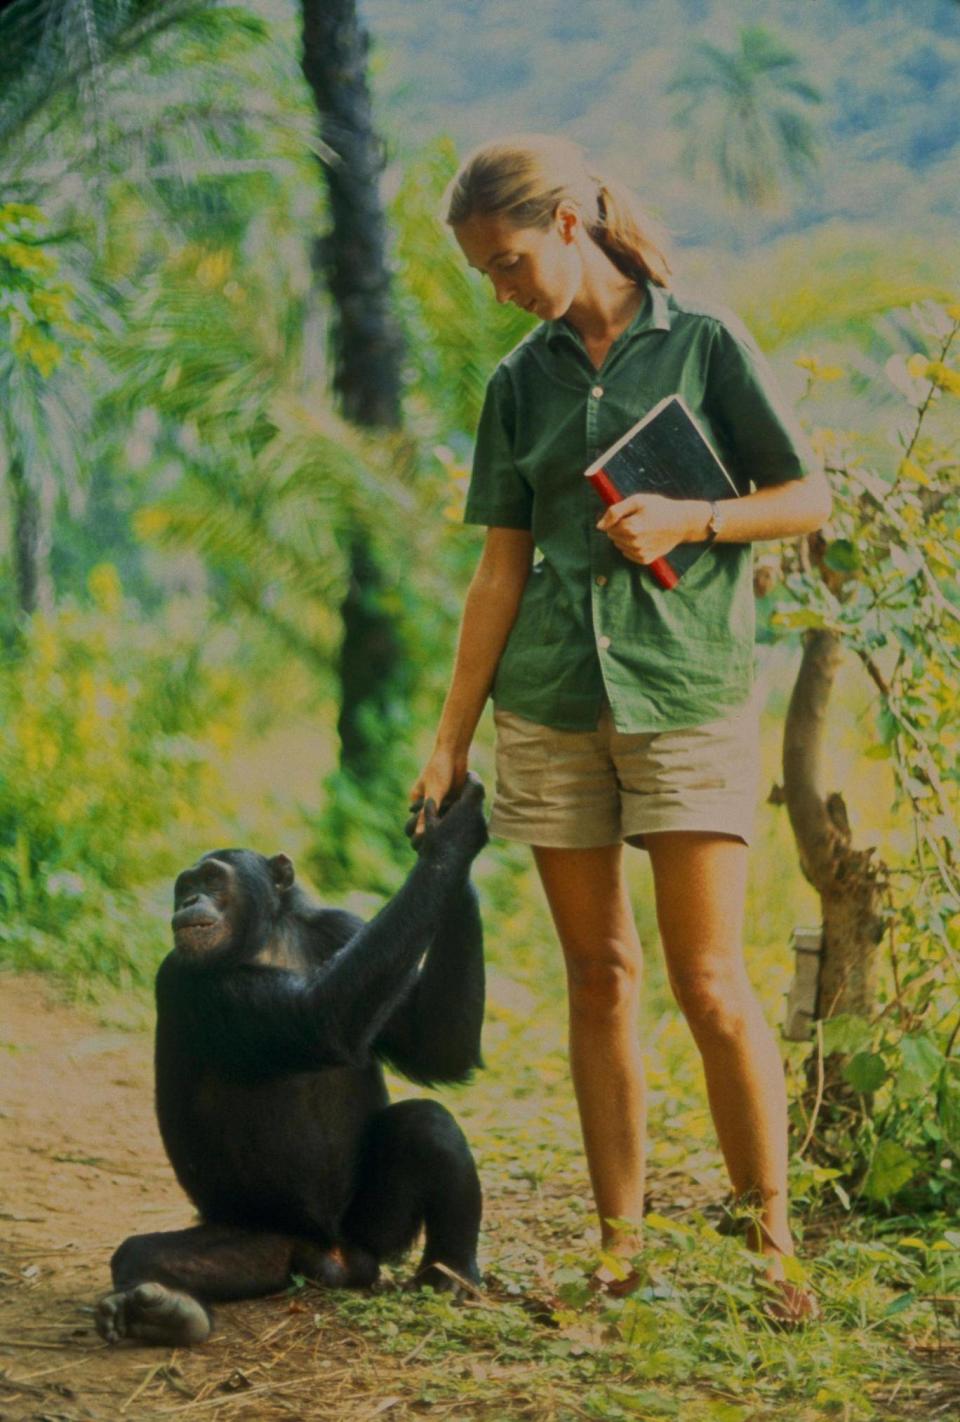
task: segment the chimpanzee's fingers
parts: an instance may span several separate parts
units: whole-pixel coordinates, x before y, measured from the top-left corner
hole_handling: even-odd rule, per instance
[[[409,806],[410,818],[405,822],[404,833],[408,838],[413,839],[419,827],[420,834],[422,835],[421,813],[423,805],[423,796],[421,795],[412,800]]]
[[[436,801],[430,796],[425,800],[422,812],[424,821],[424,826],[425,832],[428,832],[436,827],[439,817]]]
[[[471,769],[467,774],[460,792],[460,800],[478,804],[484,799],[485,791],[484,786],[478,775]]]

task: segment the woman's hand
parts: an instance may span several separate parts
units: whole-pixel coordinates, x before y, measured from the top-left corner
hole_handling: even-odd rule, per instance
[[[428,800],[442,813],[445,802],[457,797],[467,777],[468,766],[466,758],[440,748],[435,748],[422,772],[410,790],[410,808],[411,816],[406,825],[405,831],[416,847],[423,835],[425,826],[424,806]]]
[[[679,544],[690,540],[692,536],[706,536],[706,528],[695,532],[692,526],[692,511],[696,506],[695,501],[669,498],[660,495],[639,493],[631,495],[608,508],[597,524],[598,529],[607,533],[613,543],[631,561],[646,565],[667,554]]]

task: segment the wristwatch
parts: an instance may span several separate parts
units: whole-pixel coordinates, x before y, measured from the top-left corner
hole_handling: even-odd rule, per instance
[[[709,501],[710,515],[707,526],[707,534],[706,543],[712,543],[717,539],[722,530],[725,519],[722,502],[714,501]]]

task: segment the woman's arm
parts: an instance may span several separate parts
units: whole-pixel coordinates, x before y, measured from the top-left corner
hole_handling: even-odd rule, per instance
[[[741,497],[721,501],[722,522],[716,541],[738,543],[782,538],[814,531],[829,518],[832,499],[827,479],[820,471],[801,479],[768,486]],[[657,495],[634,494],[609,508],[596,526],[607,533],[622,553],[633,561],[645,564],[665,555],[679,543],[700,541],[707,538],[711,509],[707,501],[673,499]]]
[[[452,677],[441,715],[431,756],[411,791],[411,801],[433,799],[438,806],[449,791],[459,789],[466,775],[470,745],[510,631],[515,621],[532,562],[533,538],[529,530],[500,527],[489,527],[481,557],[467,594]],[[417,833],[422,829],[422,812],[417,823]]]

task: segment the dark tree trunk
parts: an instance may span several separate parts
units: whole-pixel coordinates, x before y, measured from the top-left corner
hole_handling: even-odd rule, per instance
[[[358,532],[352,534],[348,548],[350,584],[342,606],[343,640],[339,662],[341,701],[338,727],[341,765],[363,785],[384,784],[394,757],[393,734],[406,730],[407,718],[404,708],[409,690],[408,660],[395,621],[384,613],[381,602],[384,589],[384,577],[367,540]]]
[[[50,534],[39,492],[28,477],[20,455],[10,454],[8,472],[11,501],[12,556],[17,606],[20,612],[29,617],[40,607],[48,611],[53,604],[49,570]]]
[[[301,0],[303,19],[303,70],[321,116],[321,137],[338,158],[325,166],[332,223],[330,234],[319,243],[319,263],[336,307],[335,350],[335,386],[347,419],[366,427],[396,427],[400,421],[400,336],[390,311],[390,277],[386,259],[386,224],[379,192],[379,176],[384,165],[383,151],[374,131],[366,70],[369,40],[358,19],[355,0]]]
[[[802,872],[821,897],[823,937],[816,1016],[823,1019],[846,1013],[870,1016],[874,1010],[878,945],[883,931],[882,910],[886,871],[871,849],[854,849],[845,803],[838,792],[826,794],[821,788],[821,763],[829,701],[842,653],[839,639],[828,631],[813,631],[806,636],[801,664],[786,717],[783,754],[784,796],[798,848]]]
[[[377,182],[383,166],[382,150],[374,132],[366,68],[369,40],[360,24],[354,0],[301,0],[303,23],[303,70],[321,116],[321,137],[338,157],[323,167],[329,192],[331,228],[317,248],[318,266],[334,301],[334,387],[346,418],[365,428],[395,428],[400,424],[401,340],[390,310],[390,277],[386,257],[386,225]],[[343,635],[338,668],[341,687],[340,764],[358,782],[390,780],[388,763],[403,719],[400,711],[407,682],[406,658],[397,625],[383,606],[384,579],[369,538],[357,527],[347,534],[348,592],[342,607]]]

